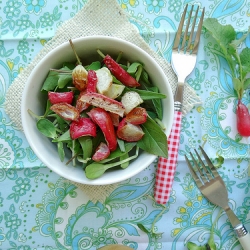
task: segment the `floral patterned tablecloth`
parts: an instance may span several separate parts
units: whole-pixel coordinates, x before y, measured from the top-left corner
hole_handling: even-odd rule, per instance
[[[204,245],[209,238],[211,225],[221,211],[203,197],[195,185],[184,161],[184,155],[202,143],[210,157],[214,158],[220,155],[226,160],[219,170],[228,188],[231,208],[250,231],[250,180],[247,173],[247,167],[249,163],[249,141],[237,135],[235,125],[235,114],[236,100],[229,71],[223,58],[216,53],[218,47],[208,34],[203,32],[196,67],[187,80],[204,102],[196,107],[182,119],[181,139],[177,170],[170,199],[166,205],[166,211],[152,200],[156,165],[156,161],[138,175],[119,184],[103,202],[93,202],[87,198],[84,192],[44,166],[30,148],[23,133],[17,129],[6,113],[4,107],[6,92],[15,78],[32,60],[48,40],[52,38],[60,24],[74,16],[85,4],[87,0],[0,0],[0,207],[0,249],[97,249],[103,245],[119,243],[141,250],[150,249],[186,249],[186,242],[191,241]],[[250,24],[250,3],[246,0],[199,1],[181,0],[117,0],[127,14],[130,22],[137,28],[141,35],[152,48],[170,62],[172,43],[184,6],[188,3],[196,3],[206,8],[205,17],[215,17],[223,24],[232,24],[240,37]],[[221,213],[214,230],[214,236],[218,249],[241,249],[225,214]],[[149,230],[156,216],[160,216],[153,227],[160,234],[156,237],[152,232],[145,233],[137,224],[141,224]],[[250,103],[250,97],[247,91],[243,99],[246,104]],[[250,47],[250,34],[243,45]]]

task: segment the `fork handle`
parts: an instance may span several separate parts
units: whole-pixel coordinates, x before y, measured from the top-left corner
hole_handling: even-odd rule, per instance
[[[236,235],[241,245],[244,250],[250,250],[250,235],[249,233],[243,224],[242,224],[233,211],[230,207],[228,207],[224,209],[234,229]]]
[[[234,230],[243,249],[246,250],[250,250],[250,236],[249,232],[248,232],[243,224],[240,224],[240,225],[234,228]]]
[[[155,201],[159,204],[166,204],[170,196],[171,191],[175,173],[178,154],[178,152],[180,137],[181,124],[182,112],[176,110],[174,113],[174,120],[170,134],[168,140],[168,157],[167,159],[163,157],[159,157],[157,169],[156,174],[156,178],[154,194]]]

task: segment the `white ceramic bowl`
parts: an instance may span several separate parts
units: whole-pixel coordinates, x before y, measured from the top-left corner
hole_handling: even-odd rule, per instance
[[[103,176],[94,180],[87,179],[81,166],[64,165],[67,160],[61,162],[58,155],[56,145],[38,131],[35,119],[26,110],[31,109],[35,114],[44,115],[45,100],[41,93],[41,88],[50,68],[60,68],[63,62],[70,61],[76,61],[75,55],[68,41],[54,49],[43,58],[36,66],[31,73],[24,90],[21,109],[22,122],[25,135],[30,145],[34,152],[45,165],[58,174],[68,179],[79,183],[93,185],[104,185],[119,182],[129,178],[137,174],[151,164],[157,156],[142,152],[137,159],[132,162],[128,168],[124,169],[110,171],[106,172]],[[165,135],[169,135],[173,120],[174,107],[171,89],[170,85],[163,71],[151,56],[150,56],[143,50],[129,42],[116,38],[104,36],[93,36],[82,38],[74,39],[73,43],[77,52],[81,59],[88,58],[93,61],[97,58],[97,48],[107,54],[116,55],[121,51],[130,62],[137,61],[144,63],[145,68],[154,84],[159,87],[161,93],[166,94],[167,98],[163,99],[163,106],[164,110],[163,123],[166,128]]]

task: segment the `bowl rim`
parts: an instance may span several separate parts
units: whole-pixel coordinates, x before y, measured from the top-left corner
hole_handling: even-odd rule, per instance
[[[25,85],[24,90],[22,94],[21,109],[21,116],[24,133],[27,140],[30,146],[36,155],[41,161],[47,167],[59,175],[67,179],[77,183],[92,185],[104,185],[111,184],[123,181],[130,178],[134,176],[143,170],[151,164],[158,156],[150,154],[146,152],[142,152],[142,154],[146,154],[148,158],[146,166],[142,168],[137,168],[129,172],[127,171],[125,176],[124,174],[116,175],[116,180],[109,180],[101,177],[93,180],[85,181],[80,178],[73,178],[66,173],[60,171],[60,167],[51,167],[48,159],[40,158],[41,157],[40,153],[36,147],[35,148],[34,142],[29,134],[27,121],[25,118],[28,114],[26,107],[26,98],[28,98],[28,91],[30,87],[31,81],[35,76],[37,71],[47,60],[49,58],[60,51],[69,46],[69,42],[65,42],[50,50],[39,62],[32,70]],[[99,39],[121,43],[125,43],[129,46],[137,50],[141,53],[152,62],[153,62],[166,81],[166,85],[165,87],[169,93],[172,93],[171,87],[168,79],[163,70],[155,59],[151,56],[144,50],[136,45],[130,42],[120,38],[109,36],[98,35],[94,36],[81,37],[73,39],[72,40],[73,43],[88,42],[94,39]],[[170,133],[173,122],[174,112],[174,105],[173,96],[172,94],[167,97],[172,105],[170,109],[167,117],[171,120],[169,128],[164,132],[168,136]]]

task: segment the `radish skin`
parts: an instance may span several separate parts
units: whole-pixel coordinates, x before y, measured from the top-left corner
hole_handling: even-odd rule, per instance
[[[237,129],[239,134],[244,137],[249,137],[250,135],[250,115],[248,109],[245,104],[244,105],[240,99],[238,101],[236,113],[237,121]]]

